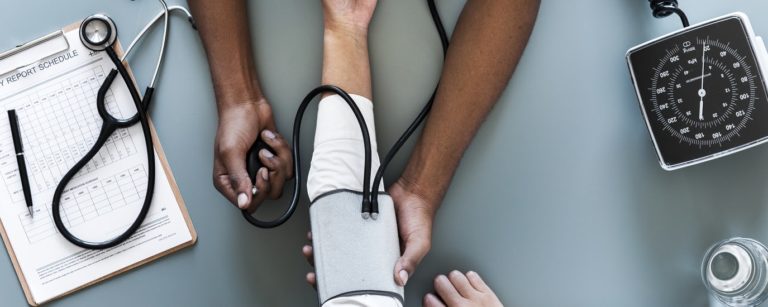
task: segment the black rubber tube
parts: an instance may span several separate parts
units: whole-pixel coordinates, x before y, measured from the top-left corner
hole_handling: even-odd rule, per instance
[[[113,49],[107,47],[106,51],[110,58],[116,66],[107,76],[99,89],[97,96],[97,106],[103,121],[102,127],[95,143],[87,153],[63,176],[54,193],[52,204],[52,213],[55,225],[64,238],[75,245],[83,248],[99,250],[114,247],[128,240],[138,229],[144,221],[149,211],[154,193],[155,169],[154,149],[147,115],[143,107],[152,97],[150,92],[143,102],[124,65],[120,61]],[[124,232],[112,239],[101,242],[91,242],[80,239],[70,232],[63,223],[61,216],[61,198],[65,189],[74,176],[96,155],[116,129],[131,126],[138,121],[141,125],[145,142],[148,167],[148,181],[143,204],[135,220]],[[118,73],[128,88],[137,111],[137,115],[125,121],[116,120],[107,113],[105,105],[105,97]]]
[[[281,225],[287,221],[293,214],[298,206],[301,193],[302,177],[300,153],[300,133],[302,120],[306,109],[316,96],[320,94],[330,92],[339,95],[348,105],[352,110],[360,126],[363,138],[365,155],[364,170],[364,181],[362,189],[363,193],[363,214],[370,205],[370,180],[372,153],[370,137],[365,120],[361,112],[353,100],[346,91],[336,86],[330,85],[322,85],[309,92],[299,106],[294,121],[292,136],[292,147],[295,176],[292,199],[290,205],[278,218],[266,221],[258,219],[252,215],[254,213],[247,210],[242,210],[243,217],[251,224],[260,228],[273,228]]]

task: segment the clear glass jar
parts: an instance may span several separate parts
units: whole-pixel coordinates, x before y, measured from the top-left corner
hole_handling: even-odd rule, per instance
[[[705,285],[712,295],[728,306],[757,306],[768,298],[768,248],[756,240],[736,237],[719,242],[711,247],[707,252],[702,263],[702,278]]]

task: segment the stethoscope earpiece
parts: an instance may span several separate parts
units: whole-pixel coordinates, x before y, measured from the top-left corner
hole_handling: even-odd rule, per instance
[[[95,51],[102,51],[110,47],[115,43],[117,36],[117,29],[113,20],[109,17],[103,14],[95,14],[84,19],[80,28],[80,38],[83,44],[89,49]]]

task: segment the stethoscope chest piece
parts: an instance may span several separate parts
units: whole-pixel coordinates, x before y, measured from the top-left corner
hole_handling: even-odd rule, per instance
[[[109,17],[103,14],[94,14],[83,20],[80,30],[80,38],[83,44],[88,48],[95,51],[101,51],[113,45],[117,37],[117,29],[113,20]]]

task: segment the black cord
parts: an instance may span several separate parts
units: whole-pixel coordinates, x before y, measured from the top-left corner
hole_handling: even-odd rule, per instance
[[[260,220],[256,218],[247,210],[242,210],[243,217],[251,224],[260,228],[274,228],[286,222],[292,215],[297,208],[301,193],[302,174],[301,170],[300,147],[300,135],[301,125],[305,110],[317,95],[328,92],[334,93],[340,96],[352,110],[360,126],[363,137],[365,155],[364,170],[363,197],[363,213],[371,211],[365,211],[365,209],[370,209],[370,179],[372,155],[371,143],[368,129],[363,116],[361,112],[353,100],[346,91],[336,86],[330,85],[322,85],[312,90],[304,99],[301,103],[295,117],[292,135],[292,148],[294,169],[296,174],[294,181],[293,194],[291,202],[288,209],[278,218],[273,220],[267,221]]]
[[[148,118],[143,105],[148,104],[153,93],[145,93],[145,101],[142,101],[136,88],[125,67],[119,60],[114,50],[110,47],[105,50],[117,68],[111,70],[99,89],[97,97],[97,106],[102,117],[103,124],[96,142],[91,148],[61,179],[54,193],[52,204],[52,213],[55,226],[66,240],[82,248],[99,250],[114,247],[128,240],[138,229],[145,219],[149,211],[154,193],[155,167],[154,150],[151,131],[148,122]],[[143,204],[134,222],[122,233],[116,237],[102,242],[91,242],[80,239],[70,232],[63,223],[61,216],[61,198],[65,189],[73,177],[96,155],[116,129],[129,127],[136,122],[136,116],[142,128],[145,141],[148,169],[147,186]],[[113,118],[110,119],[105,106],[105,97],[114,80],[119,73],[128,88],[137,111],[137,115],[124,121],[118,121]]]
[[[373,188],[371,198],[372,207],[371,216],[375,219],[378,215],[378,189],[386,169],[394,157],[409,138],[426,118],[432,107],[438,86],[436,85],[431,96],[426,104],[411,124],[389,150],[385,157],[382,161],[373,181]],[[449,45],[449,40],[438,12],[434,0],[427,0],[428,5],[432,19],[441,41],[443,54],[443,58],[446,56]]]
[[[686,15],[679,7],[677,0],[649,0],[652,11],[653,16],[657,18],[662,18],[667,17],[674,13],[678,15],[684,27],[688,27],[689,23],[688,19]]]

